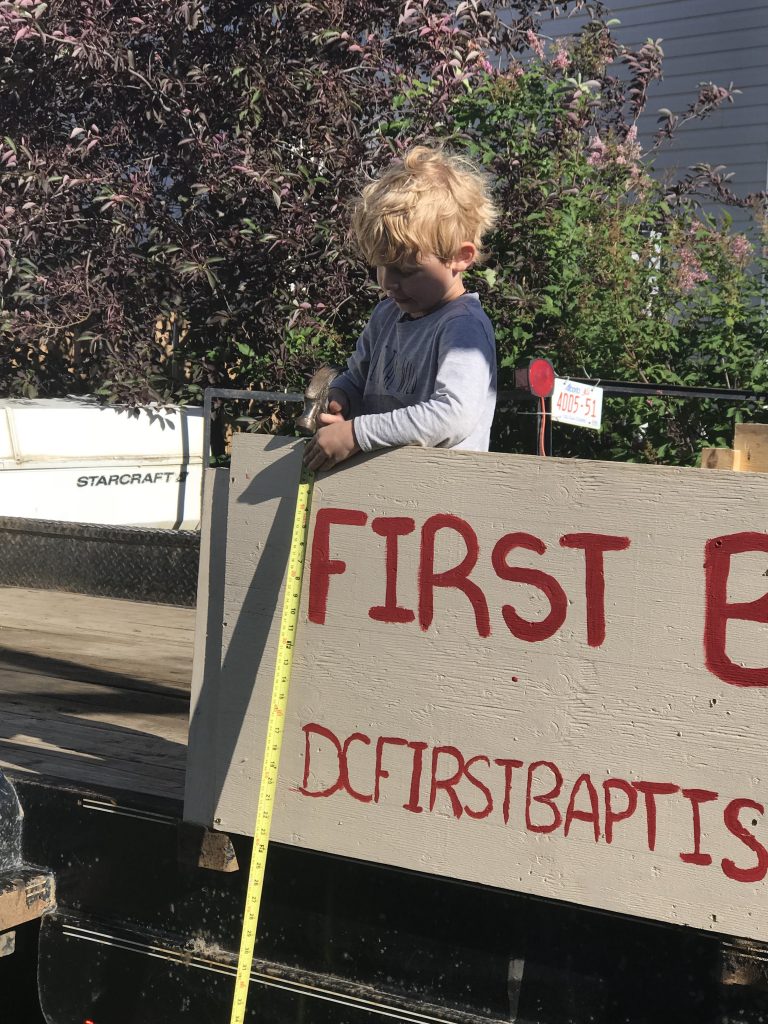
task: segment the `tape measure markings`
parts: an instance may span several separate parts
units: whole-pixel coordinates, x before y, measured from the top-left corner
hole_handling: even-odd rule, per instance
[[[230,1024],[244,1024],[248,993],[265,872],[266,860],[274,806],[288,692],[290,683],[303,577],[314,474],[302,464],[293,525],[271,700],[258,798],[252,855],[247,885],[241,942],[238,958],[234,996]]]

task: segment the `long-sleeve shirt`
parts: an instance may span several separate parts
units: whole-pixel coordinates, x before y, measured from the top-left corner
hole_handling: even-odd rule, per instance
[[[496,398],[496,354],[493,328],[475,293],[465,293],[421,318],[412,319],[401,313],[392,298],[379,303],[359,339],[345,371],[332,385],[343,390],[348,398],[357,443],[363,451],[403,445],[415,445],[487,451]]]

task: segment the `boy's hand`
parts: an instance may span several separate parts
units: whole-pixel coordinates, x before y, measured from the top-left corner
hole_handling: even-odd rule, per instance
[[[355,438],[352,422],[344,419],[338,402],[332,400],[329,404],[329,412],[320,415],[319,420],[323,424],[306,447],[303,459],[306,466],[312,471],[327,470],[332,468],[360,450]]]
[[[343,389],[331,387],[329,391],[329,400],[328,409],[331,414],[340,414],[345,419],[349,419],[349,397]]]

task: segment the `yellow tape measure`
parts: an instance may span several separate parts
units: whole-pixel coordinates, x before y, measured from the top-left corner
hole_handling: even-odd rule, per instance
[[[278,772],[298,621],[314,474],[302,465],[295,512],[279,636],[264,756],[260,783],[252,854],[246,893],[243,925],[230,1024],[244,1023],[270,833],[277,786]]]

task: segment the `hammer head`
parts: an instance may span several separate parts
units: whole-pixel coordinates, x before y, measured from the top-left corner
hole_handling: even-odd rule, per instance
[[[332,365],[322,367],[315,372],[308,383],[305,391],[303,412],[297,419],[295,425],[298,430],[307,435],[312,435],[317,431],[319,413],[327,411],[329,390],[333,382],[342,371],[340,367]]]

